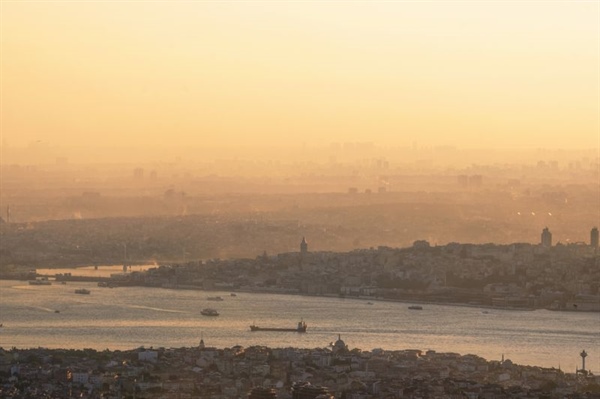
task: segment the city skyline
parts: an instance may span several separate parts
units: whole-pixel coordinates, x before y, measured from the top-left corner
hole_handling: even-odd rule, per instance
[[[0,0],[0,398],[56,397],[105,398],[246,398],[315,399],[318,391],[333,399],[524,397],[597,399],[600,388],[599,318],[600,293],[600,1],[476,0],[288,0]]]

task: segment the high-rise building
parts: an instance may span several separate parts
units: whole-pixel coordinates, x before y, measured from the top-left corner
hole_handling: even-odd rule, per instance
[[[144,175],[144,169],[138,167],[133,170],[133,175],[134,179],[139,180],[143,179]]]
[[[599,231],[597,227],[593,227],[590,233],[590,245],[593,247],[597,248],[599,245]]]
[[[551,247],[552,245],[552,234],[549,230],[547,226],[546,228],[544,228],[542,233],[541,236],[541,245],[545,247]]]

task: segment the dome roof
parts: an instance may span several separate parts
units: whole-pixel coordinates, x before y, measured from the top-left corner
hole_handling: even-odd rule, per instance
[[[333,350],[337,352],[338,351],[347,349],[347,347],[345,343],[341,338],[341,337],[340,333],[338,336],[338,340],[333,344]]]

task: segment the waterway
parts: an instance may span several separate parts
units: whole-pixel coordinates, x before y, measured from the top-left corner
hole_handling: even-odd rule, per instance
[[[150,264],[146,265],[135,265],[127,266],[127,270],[125,272],[123,265],[86,266],[75,268],[48,268],[36,269],[36,274],[44,276],[53,277],[58,274],[70,274],[73,276],[87,277],[102,278],[107,278],[111,276],[111,274],[117,274],[127,272],[141,272],[159,266],[155,264]]]
[[[572,373],[580,363],[579,353],[585,348],[589,355],[586,361],[587,367],[600,373],[600,315],[596,313],[500,310],[433,304],[423,305],[423,310],[409,310],[409,303],[368,301],[351,299],[237,292],[236,297],[224,292],[135,287],[102,288],[92,283],[75,283],[34,286],[18,281],[0,281],[0,346],[23,348],[37,347],[60,348],[129,349],[140,347],[195,347],[202,337],[208,346],[223,347],[261,345],[272,347],[297,347],[306,348],[325,347],[340,336],[350,348],[415,349],[475,354],[490,360],[501,359],[502,355],[516,363],[549,367],[559,367]],[[308,333],[282,332],[249,332],[250,324],[268,327],[294,327],[301,318],[308,324]],[[201,316],[200,311],[207,307],[216,308],[221,314],[217,317]],[[92,291],[90,295],[75,294],[74,289],[86,288]],[[224,301],[208,301],[209,296],[222,296]]]

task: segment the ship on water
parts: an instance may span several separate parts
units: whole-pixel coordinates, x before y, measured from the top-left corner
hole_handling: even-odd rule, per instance
[[[296,328],[286,328],[264,327],[260,327],[254,324],[249,327],[252,332],[257,331],[269,331],[288,332],[292,332],[305,333],[307,328],[307,324],[303,321],[301,320],[298,324]]]
[[[217,310],[212,308],[204,308],[206,309],[202,309],[200,313],[205,316],[219,316],[219,314]]]

